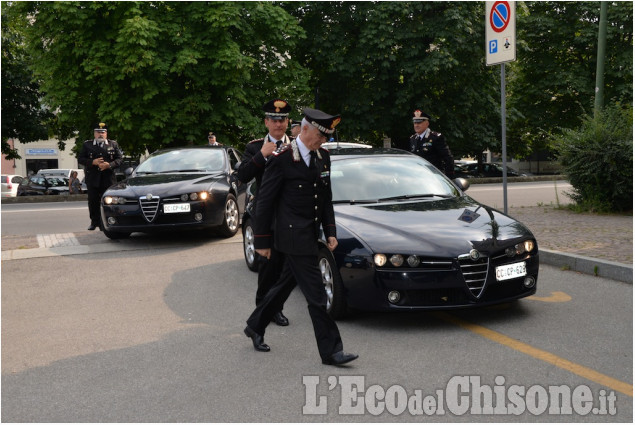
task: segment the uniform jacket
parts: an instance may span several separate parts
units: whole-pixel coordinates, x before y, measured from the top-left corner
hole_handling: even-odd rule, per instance
[[[85,180],[87,187],[107,187],[116,183],[116,178],[114,169],[119,167],[123,160],[121,151],[116,141],[107,138],[103,147],[101,147],[93,139],[84,141],[77,161],[84,166],[85,172]],[[110,164],[111,168],[101,171],[98,166],[92,164],[93,160],[100,157]]]
[[[245,149],[245,153],[238,169],[238,177],[240,181],[246,184],[250,182],[254,178],[256,179],[257,187],[260,187],[267,160],[260,151],[265,140],[265,138],[261,138],[252,141],[247,144]],[[288,137],[285,135],[283,142],[288,143],[289,141]]]
[[[330,158],[327,150],[323,149],[311,161],[311,166],[307,166],[298,151],[296,143],[294,140],[291,144],[276,152],[267,163],[261,186],[258,193],[254,241],[255,247],[261,249],[274,247],[281,252],[294,255],[317,255],[319,228],[321,223],[326,238],[336,235],[335,219],[333,209],[330,176]],[[274,222],[273,238],[268,224]]]
[[[427,160],[449,177],[454,177],[454,161],[450,150],[445,140],[444,136],[440,133],[426,130],[422,135],[424,140],[419,140],[416,133],[410,137],[408,144],[408,149],[412,152]]]

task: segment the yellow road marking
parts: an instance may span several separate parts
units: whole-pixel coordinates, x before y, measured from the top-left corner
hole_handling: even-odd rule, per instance
[[[567,302],[571,300],[573,298],[567,294],[563,292],[557,291],[551,293],[551,296],[547,297],[543,297],[533,296],[527,297],[527,299],[532,300],[534,300],[546,302]]]
[[[506,336],[502,334],[479,325],[474,324],[445,313],[435,313],[435,316],[442,320],[449,322],[505,346],[573,373],[584,378],[627,395],[633,398],[633,385],[613,378],[581,365],[575,363],[543,350],[539,349]]]

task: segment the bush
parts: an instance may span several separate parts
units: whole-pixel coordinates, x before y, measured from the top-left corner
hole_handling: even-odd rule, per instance
[[[565,130],[562,135],[555,136],[553,140],[561,162],[573,188],[573,192],[569,194],[581,209],[599,212],[622,212],[632,210],[633,194],[633,112],[632,105],[626,106],[617,104],[605,109],[594,117],[588,117],[578,130]]]

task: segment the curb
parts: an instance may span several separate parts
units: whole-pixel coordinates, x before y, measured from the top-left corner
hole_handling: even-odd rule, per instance
[[[28,196],[11,197],[3,198],[0,202],[0,204],[9,204],[30,203],[53,202],[83,201],[87,201],[87,194],[77,194],[75,195],[50,195]]]
[[[633,282],[633,267],[622,263],[582,256],[563,252],[539,249],[540,259],[540,264],[546,264],[590,275],[601,277],[632,284]]]

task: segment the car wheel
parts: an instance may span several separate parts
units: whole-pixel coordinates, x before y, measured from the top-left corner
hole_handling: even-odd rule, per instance
[[[220,227],[220,234],[225,237],[232,237],[237,233],[239,225],[239,211],[237,203],[235,198],[233,194],[228,194],[224,210],[224,216],[223,223]]]
[[[255,250],[254,241],[254,233],[251,219],[247,219],[244,224],[243,231],[243,244],[245,260],[248,268],[252,271],[257,272],[258,270],[258,263],[257,259],[258,255]]]
[[[332,255],[328,249],[324,247],[320,249],[318,256],[318,263],[327,297],[327,311],[333,319],[338,319],[342,318],[346,315],[347,309],[346,303],[344,297],[342,280]]]
[[[129,232],[113,232],[111,231],[103,230],[104,235],[113,240],[121,239],[125,239],[129,237],[131,233]]]

